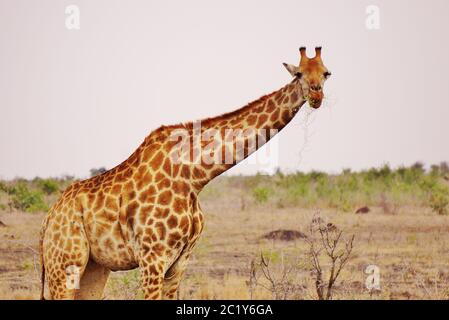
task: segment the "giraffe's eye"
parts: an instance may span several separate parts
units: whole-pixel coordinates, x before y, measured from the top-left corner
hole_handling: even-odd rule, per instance
[[[300,72],[298,72],[294,75],[299,79],[303,78],[302,77],[302,73]]]
[[[331,73],[329,72],[325,72],[323,75],[325,79],[329,78],[331,75]]]

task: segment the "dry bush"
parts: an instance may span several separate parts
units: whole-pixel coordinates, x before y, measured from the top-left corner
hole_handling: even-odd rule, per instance
[[[249,291],[249,298],[253,299],[259,287],[264,289],[270,293],[272,299],[279,300],[285,300],[294,298],[298,296],[298,291],[301,291],[301,286],[298,285],[300,272],[298,260],[292,260],[285,257],[282,252],[279,256],[276,254],[267,254],[261,253],[258,260],[252,260],[250,269],[249,280],[245,282]]]
[[[341,272],[350,259],[353,248],[354,235],[350,236],[346,238],[341,230],[332,223],[326,223],[321,219],[319,215],[315,215],[310,224],[306,240],[309,246],[309,257],[311,261],[313,269],[313,274],[315,281],[316,293],[319,300],[331,300],[333,294],[334,286]]]
[[[300,233],[307,244],[306,255],[296,253],[293,257],[285,255],[281,252],[272,251],[268,253],[261,253],[259,258],[252,260],[248,279],[246,283],[251,300],[254,296],[259,286],[269,292],[273,299],[279,300],[303,298],[314,285],[316,296],[319,300],[328,300],[332,299],[336,281],[349,260],[353,249],[354,235],[346,237],[344,232],[331,223],[326,223],[316,214],[308,227],[308,234]],[[310,280],[311,274],[314,284]]]

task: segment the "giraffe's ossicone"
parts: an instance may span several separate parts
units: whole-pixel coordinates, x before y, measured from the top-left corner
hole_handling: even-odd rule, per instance
[[[191,142],[183,151],[189,155],[183,159],[192,160],[191,154],[199,149],[208,151],[210,157],[221,161],[183,161],[172,158],[173,150],[180,144],[173,138],[174,132],[181,131],[186,133],[187,142],[195,140],[196,133],[194,122],[170,126],[163,126],[152,132],[128,159],[116,167],[98,176],[71,184],[50,210],[44,220],[41,232],[42,288],[42,298],[44,298],[44,282],[48,288],[45,292],[45,297],[51,299],[101,299],[110,271],[140,268],[141,286],[146,299],[174,298],[189,258],[203,227],[203,216],[198,200],[198,194],[208,182],[254,152],[261,144],[251,149],[250,135],[233,135],[233,132],[251,131],[259,137],[268,132],[277,132],[287,125],[306,101],[314,108],[318,108],[323,98],[323,84],[330,74],[321,59],[321,48],[316,48],[315,58],[307,58],[305,48],[301,48],[300,67],[284,64],[293,77],[292,81],[280,89],[230,113],[201,121],[200,135],[208,133],[213,129],[214,134],[196,144]],[[237,147],[243,147],[243,156],[238,156]],[[268,141],[273,135],[263,137],[264,142]],[[210,144],[215,146],[211,152]]]

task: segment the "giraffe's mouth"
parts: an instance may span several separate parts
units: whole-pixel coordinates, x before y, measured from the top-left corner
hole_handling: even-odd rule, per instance
[[[323,98],[323,92],[321,91],[311,91],[307,99],[311,108],[317,109],[321,106]]]
[[[313,99],[309,98],[308,100],[310,107],[315,108],[313,109],[318,109],[321,105],[322,101],[320,100]]]

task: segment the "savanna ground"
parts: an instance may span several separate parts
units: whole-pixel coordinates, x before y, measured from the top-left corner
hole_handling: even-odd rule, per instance
[[[313,218],[318,217],[342,231],[341,246],[336,249],[337,255],[345,250],[344,243],[354,235],[352,252],[333,286],[332,299],[449,299],[449,217],[448,212],[449,190],[449,167],[444,163],[425,171],[420,163],[411,167],[391,169],[387,166],[355,173],[347,170],[336,176],[318,172],[245,177],[221,177],[212,182],[201,194],[201,201],[206,220],[205,229],[192,257],[180,290],[180,299],[317,299],[316,280],[318,272],[311,253],[311,242],[317,247],[321,242],[312,242],[309,227]],[[71,182],[71,177],[61,179],[45,179],[0,181],[0,284],[0,299],[37,299],[40,291],[38,248],[38,236],[44,212],[57,198],[60,192]],[[141,299],[137,270],[113,273],[108,282],[105,294],[106,299]],[[370,264],[379,267],[380,288],[368,290],[365,283],[368,276],[365,271]],[[317,256],[325,286],[332,266],[323,248]],[[277,230],[288,239],[264,236]],[[357,209],[367,206],[369,212],[356,214]]]

